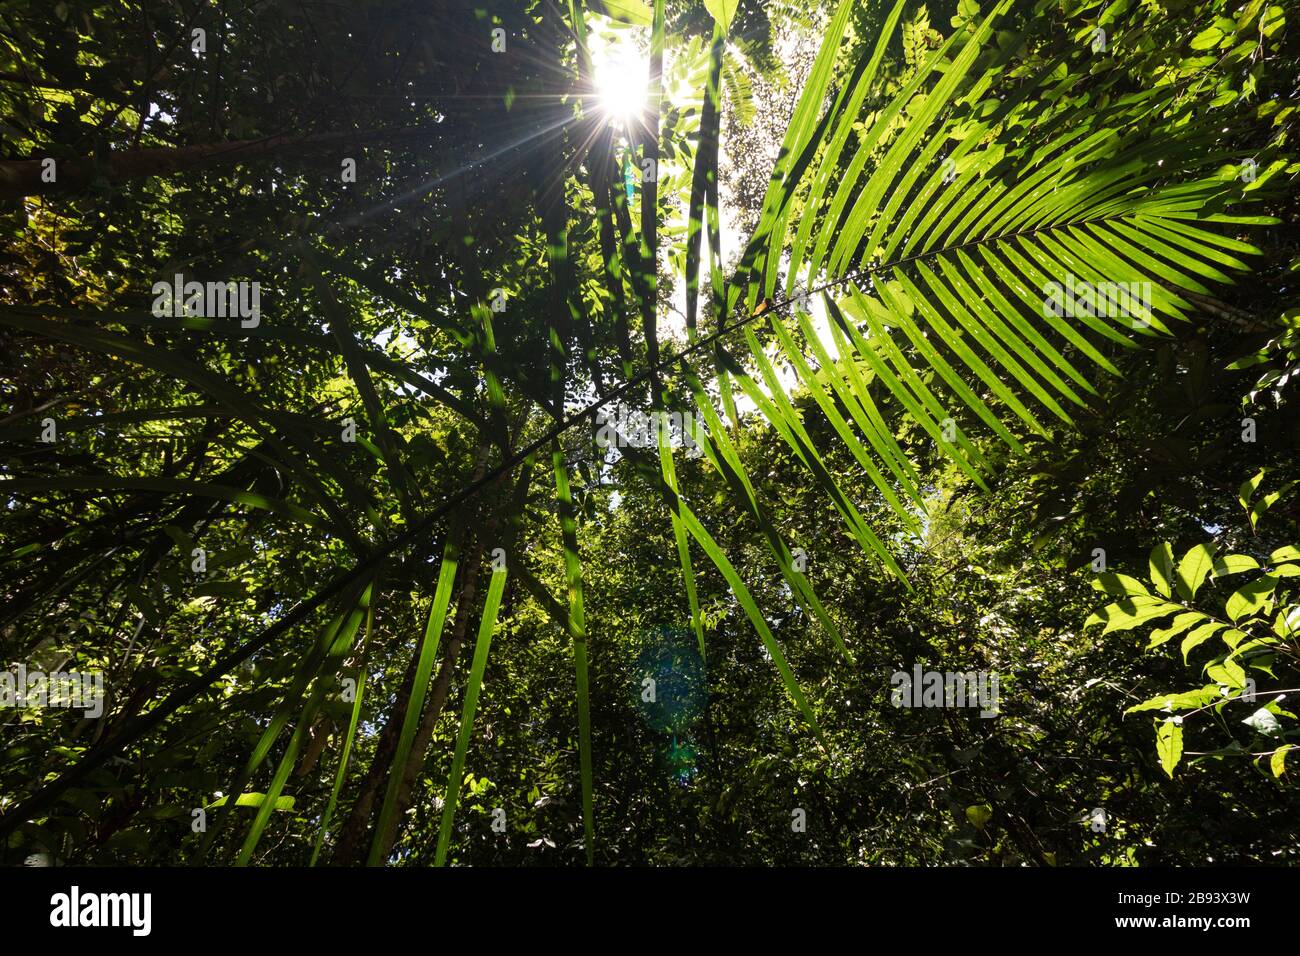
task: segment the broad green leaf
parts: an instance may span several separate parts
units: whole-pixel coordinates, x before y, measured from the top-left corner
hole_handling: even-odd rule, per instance
[[[1280,637],[1287,638],[1300,632],[1300,605],[1293,605],[1279,611],[1273,623],[1273,631]]]
[[[1244,617],[1267,611],[1270,599],[1278,583],[1278,578],[1270,574],[1265,574],[1234,592],[1228,599],[1225,606],[1226,612],[1234,623],[1239,621]]]
[[[235,801],[234,805],[241,807],[262,807],[266,800],[266,794],[259,792],[247,792],[241,794]],[[293,797],[285,796],[276,798],[273,805],[273,810],[292,810],[296,801]],[[227,805],[230,798],[223,796],[206,805],[205,809],[211,809]]]
[[[1202,707],[1221,698],[1220,688],[1216,685],[1209,685],[1198,690],[1187,692],[1160,695],[1126,709],[1125,714],[1146,711],[1177,710],[1188,710]]]
[[[1161,645],[1189,628],[1192,624],[1206,619],[1206,615],[1195,611],[1179,614],[1168,628],[1154,630],[1151,635],[1146,649],[1149,650]]]
[[[1173,552],[1170,544],[1166,542],[1155,546],[1150,553],[1149,561],[1150,577],[1152,582],[1160,594],[1168,598],[1172,596],[1173,568]]]
[[[1221,639],[1231,648],[1236,648],[1246,639],[1247,635],[1241,631],[1234,628],[1229,628],[1220,635]]]
[[[1143,584],[1130,576],[1113,572],[1105,572],[1092,579],[1091,584],[1094,589],[1109,594],[1117,596],[1150,596],[1149,592]]]
[[[1183,731],[1180,723],[1175,722],[1175,718],[1169,718],[1157,724],[1157,750],[1162,767],[1168,776],[1172,779],[1174,770],[1181,760],[1183,749]]]
[[[1270,38],[1284,27],[1285,19],[1284,8],[1276,4],[1268,7],[1261,18],[1259,27],[1260,31],[1265,38]]]
[[[976,805],[968,806],[965,811],[967,820],[977,829],[984,830],[992,815],[992,809],[990,805],[986,804],[978,804]]]
[[[1179,564],[1177,571],[1177,589],[1180,595],[1188,600],[1194,598],[1197,591],[1213,568],[1213,546],[1206,544],[1200,544],[1189,550]]]
[[[1213,567],[1213,576],[1217,578],[1250,570],[1255,570],[1260,567],[1259,563],[1251,557],[1243,555],[1226,555],[1215,559]]]
[[[653,18],[652,8],[642,0],[586,0],[594,12],[604,15],[615,21],[636,26],[649,26]]]
[[[1279,643],[1278,639],[1272,636],[1251,639],[1247,640],[1248,635],[1234,629],[1229,631],[1225,631],[1221,636],[1224,640],[1233,650],[1225,660],[1230,662],[1245,657],[1253,650],[1270,647]],[[1249,666],[1258,667],[1256,663],[1252,662]]]
[[[1275,778],[1280,778],[1284,772],[1285,768],[1286,753],[1297,745],[1291,744],[1283,744],[1272,753],[1270,760],[1270,768]]]
[[[1256,526],[1259,520],[1269,509],[1295,486],[1298,482],[1290,482],[1276,490],[1265,494],[1252,505],[1249,515],[1252,528]]]
[[[1184,610],[1181,606],[1164,602],[1157,598],[1134,597],[1107,606],[1093,613],[1084,624],[1085,629],[1095,624],[1105,623],[1102,636],[1113,631],[1129,630],[1151,620]]]
[[[1216,632],[1226,626],[1220,622],[1213,622],[1197,628],[1182,641],[1180,649],[1185,665],[1190,651],[1211,638]]]
[[[1265,474],[1265,469],[1261,468],[1258,473],[1251,478],[1242,483],[1238,492],[1238,499],[1243,508],[1249,510],[1250,506],[1250,502],[1263,479]]]
[[[704,6],[724,31],[729,28],[739,4],[739,0],[704,0]]]
[[[1242,689],[1245,685],[1245,671],[1232,660],[1225,660],[1221,662],[1209,664],[1205,670],[1206,675],[1217,683],[1235,689]]]

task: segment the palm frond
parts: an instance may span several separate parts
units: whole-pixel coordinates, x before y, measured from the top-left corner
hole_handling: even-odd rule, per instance
[[[1228,283],[1243,269],[1254,247],[1196,223],[1265,221],[1257,217],[1221,216],[1228,204],[1243,200],[1227,153],[1175,88],[1154,88],[1104,101],[1102,107],[1076,105],[1052,85],[1060,58],[1013,80],[1006,68],[1014,49],[988,42],[1011,3],[1003,0],[967,31],[955,30],[861,126],[860,118],[884,51],[905,7],[899,0],[873,50],[852,67],[854,82],[832,96],[828,82],[844,31],[848,2],[837,11],[788,130],[755,232],[736,276],[752,314],[781,287],[794,306],[792,329],[772,308],[765,311],[770,338],[893,513],[913,527],[923,504],[914,473],[875,406],[892,400],[981,488],[992,468],[974,440],[982,428],[1016,453],[1024,453],[1023,432],[1050,439],[1052,424],[1067,426],[1097,391],[1080,367],[1080,359],[1118,375],[1107,349],[1137,347],[1140,338],[1169,334],[1170,322],[1187,319],[1191,304],[1180,292],[1208,293],[1206,282]],[[736,363],[733,373],[759,411],[817,473],[816,453],[757,334],[745,328],[748,357],[768,388],[766,396]],[[867,551],[891,561],[828,475],[821,481]],[[825,289],[826,332],[816,331],[805,289]]]

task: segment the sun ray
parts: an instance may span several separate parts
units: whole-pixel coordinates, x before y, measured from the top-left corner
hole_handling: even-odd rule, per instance
[[[647,106],[648,92],[648,60],[629,43],[620,43],[600,49],[593,56],[593,73],[601,112],[611,124],[627,129],[641,118]]]

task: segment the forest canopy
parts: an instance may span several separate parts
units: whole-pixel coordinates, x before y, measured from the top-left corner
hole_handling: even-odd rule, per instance
[[[0,0],[0,863],[337,866],[790,864],[1023,866],[1300,863],[1300,454],[1300,249],[1296,240],[1300,58],[1295,10],[1268,0],[365,0]]]

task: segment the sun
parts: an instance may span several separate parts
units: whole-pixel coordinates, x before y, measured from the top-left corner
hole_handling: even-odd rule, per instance
[[[621,44],[605,48],[599,57],[593,57],[593,71],[600,109],[612,124],[626,128],[645,112],[648,93],[648,62],[630,45]]]

